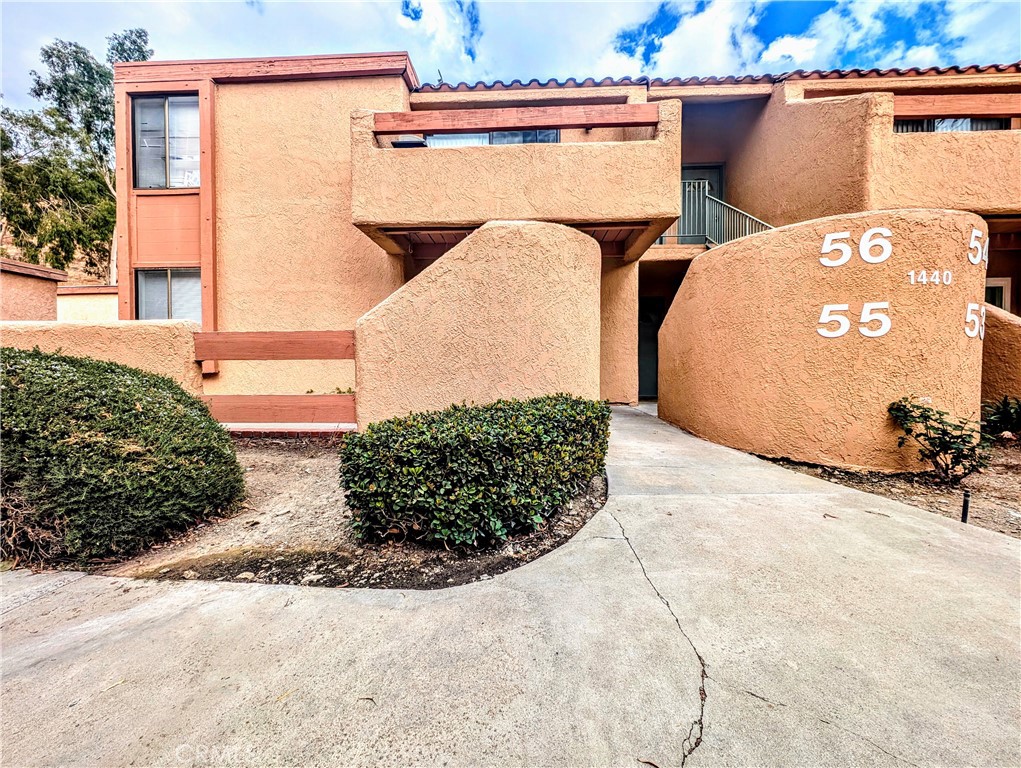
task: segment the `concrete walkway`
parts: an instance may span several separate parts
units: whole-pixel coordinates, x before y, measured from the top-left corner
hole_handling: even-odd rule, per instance
[[[608,504],[572,542],[538,561],[489,581],[435,592],[349,590],[206,583],[159,583],[66,574],[2,574],[3,765],[642,765],[945,765],[1021,765],[1020,551],[1018,541],[776,467],[744,454],[698,440],[636,410],[619,408],[614,415]]]

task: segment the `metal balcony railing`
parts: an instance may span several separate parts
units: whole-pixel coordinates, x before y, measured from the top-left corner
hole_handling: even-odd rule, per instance
[[[658,244],[697,244],[713,247],[741,237],[772,229],[770,225],[737,208],[709,195],[709,183],[704,180],[682,181],[681,196],[681,217],[658,240]]]

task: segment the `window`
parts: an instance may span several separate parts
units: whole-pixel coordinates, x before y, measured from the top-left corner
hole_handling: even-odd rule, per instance
[[[486,133],[458,134],[438,134],[426,136],[426,142],[428,147],[452,147],[486,145],[546,143],[559,143],[560,139],[559,129],[543,129],[541,130],[513,131],[501,131]]]
[[[141,320],[162,320],[169,319],[190,320],[202,323],[200,269],[158,269],[158,270],[136,270],[137,318]]]
[[[134,187],[141,189],[194,188],[199,187],[199,108],[197,95],[134,97],[133,104]]]
[[[1011,298],[1011,278],[987,278],[985,290],[985,302],[1010,312],[1011,308],[1010,300]]]
[[[895,119],[894,124],[894,133],[945,132],[970,131],[1010,130],[1010,118],[971,118],[965,117],[963,118],[907,119]]]

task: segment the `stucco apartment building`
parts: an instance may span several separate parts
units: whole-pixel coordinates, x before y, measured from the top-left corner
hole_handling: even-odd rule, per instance
[[[801,71],[775,76],[421,84],[405,52],[280,58],[128,63],[115,65],[118,190],[117,297],[120,320],[190,319],[200,324],[193,355],[202,367],[198,388],[220,420],[233,423],[367,423],[396,413],[557,390],[626,403],[660,395],[664,381],[682,380],[675,359],[698,357],[683,340],[699,321],[665,336],[664,318],[681,313],[679,287],[688,286],[688,308],[708,299],[706,313],[733,304],[753,346],[783,312],[762,299],[800,306],[812,291],[777,287],[785,252],[800,242],[808,249],[789,271],[803,281],[836,286],[833,267],[847,262],[842,285],[866,285],[853,271],[896,254],[897,271],[876,284],[895,298],[862,307],[861,333],[830,341],[848,329],[832,313],[857,312],[856,297],[821,297],[832,304],[799,307],[793,316],[825,365],[835,344],[866,345],[846,362],[853,370],[866,356],[912,354],[921,362],[898,362],[890,370],[957,370],[922,350],[939,334],[906,323],[905,305],[934,322],[954,295],[949,356],[968,361],[966,407],[977,406],[982,349],[969,324],[982,301],[1015,313],[1021,305],[1021,64],[902,70]],[[710,371],[741,357],[748,338],[720,339],[720,320],[695,340],[725,356]],[[863,233],[857,213],[942,208],[943,215],[879,215]],[[734,266],[760,260],[775,253],[757,277],[741,276]],[[883,464],[838,452],[832,463]],[[924,245],[932,231],[953,239],[953,246]],[[720,442],[755,448],[753,438],[723,437]],[[915,379],[875,394],[879,402]],[[755,370],[738,369],[737,378],[755,379]],[[840,405],[853,422],[861,411]],[[671,359],[656,367],[667,343]],[[793,335],[778,348],[801,345]]]

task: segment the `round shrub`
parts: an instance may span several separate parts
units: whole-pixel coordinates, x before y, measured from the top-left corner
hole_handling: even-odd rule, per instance
[[[204,404],[169,379],[115,363],[5,348],[0,351],[0,414],[3,508],[2,531],[3,556],[29,562],[84,561],[98,558],[125,557],[228,506],[243,495],[243,474],[229,436],[209,414]]]
[[[342,449],[341,484],[345,487],[356,534],[365,539],[407,538],[453,545],[477,545],[505,540],[509,535],[532,530],[573,498],[596,475],[604,471],[609,432],[610,410],[608,404],[560,394],[525,400],[502,400],[486,406],[454,406],[442,411],[420,413],[370,424],[364,433],[349,436]]]

